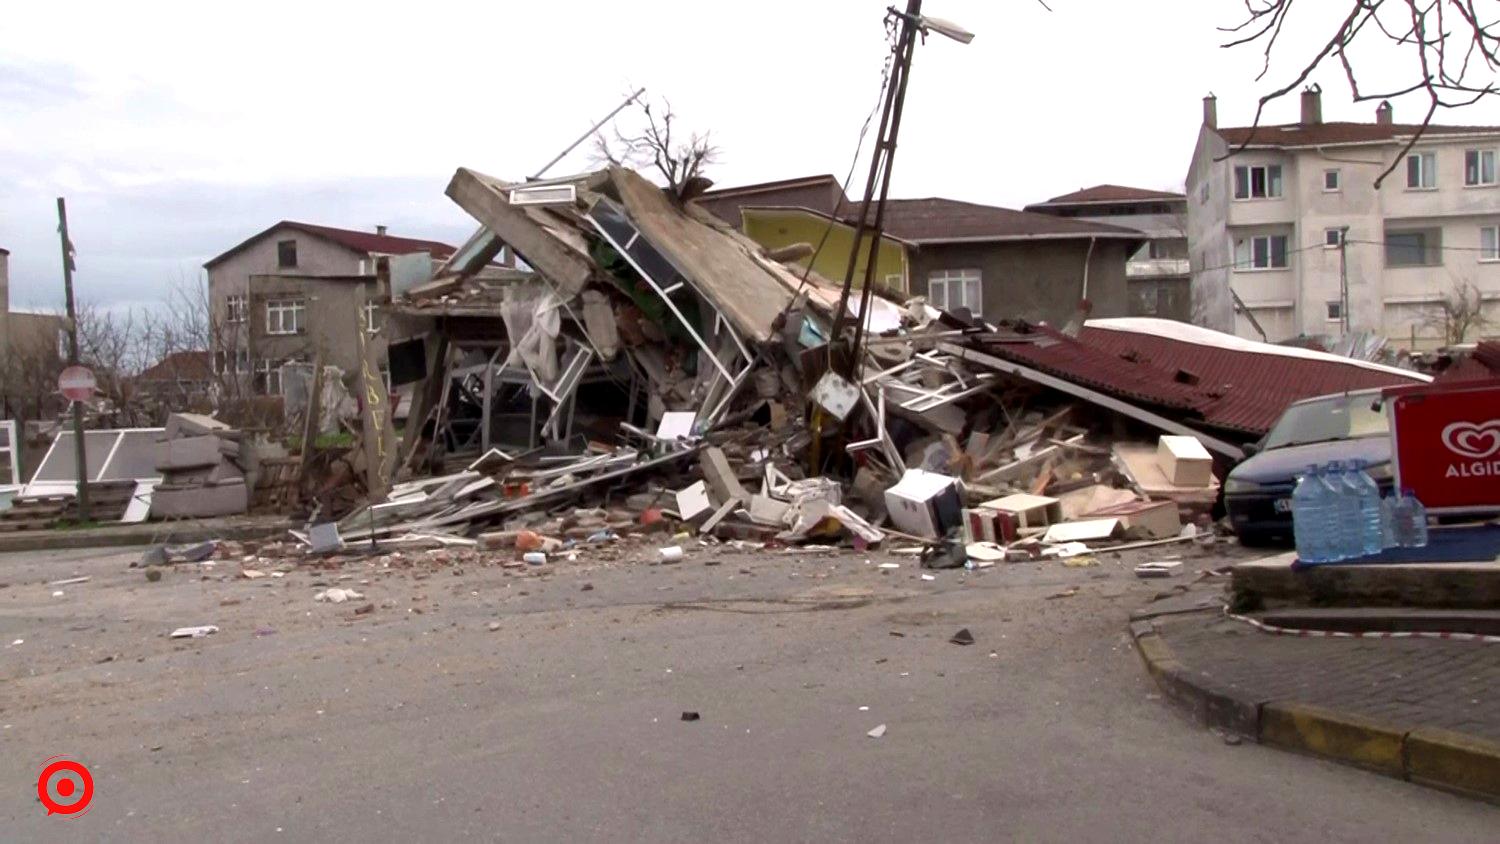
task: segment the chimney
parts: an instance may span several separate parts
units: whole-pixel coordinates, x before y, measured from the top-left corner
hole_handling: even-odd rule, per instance
[[[1321,101],[1321,87],[1314,83],[1303,90],[1301,94],[1301,123],[1305,125],[1322,124]]]
[[[386,236],[387,232],[387,225],[376,225],[376,234],[380,236]]]
[[[1203,125],[1209,129],[1217,129],[1217,122],[1216,97],[1211,91],[1210,94],[1203,98]]]
[[[8,251],[0,247],[0,356],[7,355],[9,351],[8,316],[9,304]]]
[[[1393,124],[1393,108],[1389,100],[1384,100],[1376,107],[1376,125],[1389,126]]]

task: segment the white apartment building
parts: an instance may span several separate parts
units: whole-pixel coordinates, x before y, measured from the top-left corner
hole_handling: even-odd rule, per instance
[[[1219,129],[1214,97],[1204,99],[1204,119],[1186,181],[1188,248],[1192,277],[1193,321],[1206,327],[1273,342],[1299,337],[1370,331],[1386,336],[1395,348],[1429,349],[1444,344],[1441,302],[1463,284],[1479,290],[1489,322],[1477,334],[1500,334],[1500,127],[1429,126],[1409,151],[1403,152],[1418,126],[1394,123],[1390,103],[1381,103],[1374,123],[1322,122],[1319,90],[1315,85],[1302,93],[1300,123]],[[1399,156],[1396,166],[1377,190],[1375,180]]]

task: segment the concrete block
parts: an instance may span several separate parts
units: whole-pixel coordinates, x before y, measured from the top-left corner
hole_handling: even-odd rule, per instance
[[[157,444],[156,469],[163,471],[215,467],[226,457],[239,457],[239,443],[212,435],[171,439]]]
[[[721,503],[734,499],[742,501],[748,500],[750,496],[741,483],[723,451],[717,447],[709,446],[700,452],[699,464],[706,483],[714,501]]]
[[[156,518],[195,518],[241,514],[248,510],[248,488],[242,481],[216,485],[182,487],[163,485],[157,487],[152,496],[151,515]]]
[[[188,413],[174,413],[169,415],[162,439],[167,440],[216,434],[223,436],[229,434],[232,439],[238,438],[239,432],[227,424],[202,414]]]
[[[196,467],[188,469],[178,469],[162,470],[164,484],[181,487],[219,484],[244,480],[245,476],[238,466],[226,459],[211,467]]]

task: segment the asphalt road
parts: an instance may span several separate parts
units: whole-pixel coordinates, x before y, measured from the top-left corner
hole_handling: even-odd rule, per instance
[[[185,565],[150,584],[119,550],[0,556],[0,835],[6,840],[234,841],[298,840],[713,841],[1495,841],[1500,809],[1351,769],[1248,744],[1233,746],[1190,723],[1156,694],[1124,632],[1126,615],[1165,584],[1135,581],[1124,558],[1084,569],[1034,563],[923,581],[910,561],[882,574],[880,555],[697,551],[677,566],[648,565],[632,558],[560,564],[555,574],[478,565],[400,570],[357,561],[336,572],[295,571],[283,578],[239,579],[235,562],[202,572]],[[35,779],[46,758],[63,753],[91,768],[96,794],[86,815],[49,818],[36,798]],[[376,606],[367,613],[311,600],[320,583],[353,586]],[[204,640],[167,640],[173,626],[212,623],[222,630]],[[89,583],[52,587],[46,581],[89,574]],[[970,647],[947,641],[961,627],[976,638]],[[1215,561],[1188,553],[1188,574]]]

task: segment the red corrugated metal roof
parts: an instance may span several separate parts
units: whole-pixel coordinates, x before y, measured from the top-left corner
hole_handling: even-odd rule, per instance
[[[981,335],[970,341],[985,352],[1203,427],[1258,437],[1268,431],[1288,405],[1302,399],[1339,392],[1411,383],[1421,379],[1347,362],[1294,357],[1270,351],[1218,347],[1134,331],[1088,327],[1075,339],[1047,326],[1020,325],[1014,334]]]
[[[1199,390],[1219,397],[1205,412],[1205,421],[1213,426],[1244,431],[1267,432],[1288,405],[1299,400],[1332,393],[1412,383],[1421,379],[1414,374],[1409,376],[1348,362],[1227,348],[1114,328],[1084,327],[1079,340],[1104,354],[1121,358],[1128,355],[1145,365],[1173,376],[1180,372],[1196,377]]]

